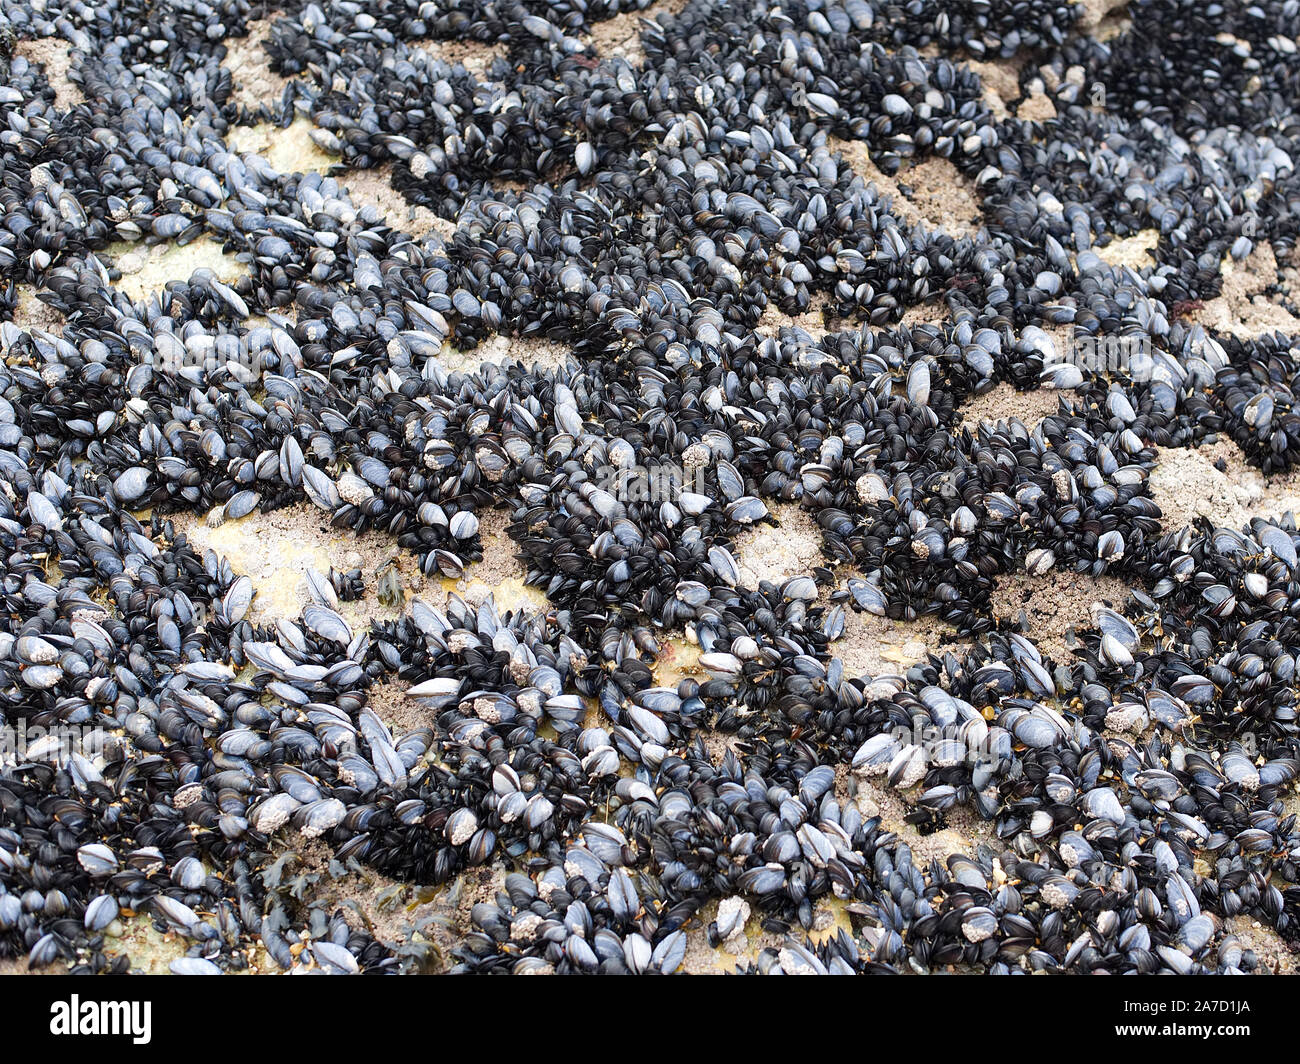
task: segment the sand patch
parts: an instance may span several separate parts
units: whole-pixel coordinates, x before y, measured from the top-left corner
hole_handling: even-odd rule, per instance
[[[472,40],[443,40],[428,38],[411,43],[410,47],[424,51],[434,58],[443,60],[451,67],[461,66],[479,82],[487,80],[486,76],[494,61],[499,58],[504,59],[508,55],[505,44],[493,44]]]
[[[1290,511],[1300,514],[1300,471],[1269,478],[1247,463],[1241,449],[1232,440],[1220,439],[1215,443],[1194,449],[1157,448],[1157,463],[1149,478],[1150,491],[1162,514],[1161,525],[1167,533],[1190,525],[1197,517],[1207,517],[1214,525],[1239,530],[1254,517],[1274,517]]]
[[[979,226],[981,214],[980,202],[973,190],[974,186],[949,160],[939,156],[931,156],[907,168],[901,175],[900,186],[910,186],[910,198],[926,222],[933,227],[941,227],[954,236],[967,235]]]
[[[1276,284],[1278,277],[1278,266],[1273,250],[1267,241],[1261,240],[1245,260],[1237,262],[1227,255],[1221,263],[1222,288],[1219,296],[1207,302],[1189,316],[1207,328],[1223,333],[1230,333],[1244,339],[1251,339],[1275,331],[1291,336],[1300,334],[1300,319],[1262,294],[1264,290]]]
[[[64,317],[51,306],[39,299],[33,286],[25,284],[17,284],[15,303],[13,314],[13,323],[22,330],[38,330],[62,336]]]
[[[685,6],[687,0],[659,0],[643,10],[622,12],[611,18],[594,23],[590,35],[584,38],[584,43],[603,58],[611,59],[620,56],[636,69],[644,66],[645,56],[641,43],[641,20],[654,20],[661,14],[676,16]]]
[[[853,930],[846,902],[828,895],[818,899],[814,907],[812,928],[806,931],[797,925],[792,927],[789,936],[766,931],[762,927],[763,918],[757,907],[742,899],[742,903],[749,906],[750,914],[743,927],[716,947],[709,946],[707,928],[717,917],[720,902],[711,901],[702,906],[695,919],[687,928],[687,947],[681,971],[695,975],[733,974],[738,965],[743,969],[756,962],[760,953],[765,949],[782,950],[790,938],[802,945],[805,937],[816,945],[831,939],[841,930],[852,936]]]
[[[767,338],[778,339],[781,328],[801,329],[810,335],[814,341],[819,341],[830,332],[838,331],[826,325],[830,313],[829,308],[821,307],[814,308],[797,315],[789,315],[779,309],[774,302],[769,301],[755,329],[757,335]]]
[[[1029,121],[1046,122],[1057,118],[1057,112],[1054,104],[1044,89],[1044,85],[1041,79],[1036,78],[1031,81],[1026,98],[1016,107],[1016,118]]]
[[[441,580],[443,590],[453,590],[469,603],[477,606],[491,594],[499,612],[516,611],[545,612],[549,607],[549,601],[539,588],[524,585],[527,571],[515,555],[516,547],[505,531],[511,519],[502,511],[486,511],[478,515],[480,522],[479,532],[484,556],[481,561],[467,566],[463,577],[456,581]]]
[[[145,906],[133,916],[122,916],[110,926],[105,935],[103,953],[110,958],[126,955],[130,960],[132,974],[151,975],[170,975],[170,963],[187,955],[193,940],[176,931],[159,932],[154,925],[154,913]]]
[[[1239,915],[1226,921],[1224,931],[1237,937],[1243,947],[1254,951],[1263,970],[1280,975],[1294,975],[1300,968],[1296,953],[1276,931],[1245,915]]]
[[[530,369],[536,366],[544,370],[557,370],[563,368],[571,353],[571,347],[554,341],[533,337],[515,337],[498,334],[483,341],[471,351],[462,352],[445,345],[437,358],[449,373],[458,371],[470,374],[475,373],[486,363],[497,364],[519,362]]]
[[[703,905],[694,919],[699,922],[687,927],[687,947],[681,971],[693,975],[713,975],[734,973],[738,965],[743,969],[756,960],[759,953],[768,948],[779,949],[784,945],[785,936],[762,930],[762,917],[756,914],[756,908],[751,905],[751,915],[740,932],[716,947],[710,947],[706,928],[717,918],[719,902],[714,900]]]
[[[424,949],[423,961],[415,966],[422,974],[432,974],[448,968],[451,950],[461,945],[472,929],[471,915],[474,904],[492,900],[504,884],[505,871],[501,867],[472,869],[444,887],[432,888],[397,881],[369,867],[352,864],[344,868],[334,861],[330,847],[321,841],[295,836],[276,857],[289,856],[285,875],[303,882],[300,915],[313,906],[330,913],[340,910],[351,928],[367,930],[375,939],[391,948],[402,947],[409,965],[412,954]],[[293,927],[303,941],[289,947],[296,960],[291,972],[285,972],[271,960],[255,934],[248,940],[249,974],[294,974],[312,970],[316,965],[309,948],[308,927],[301,925]]]
[[[1118,13],[1107,13],[1097,24],[1092,36],[1102,42],[1108,42],[1130,31],[1133,26],[1133,20],[1123,10]]]
[[[333,856],[327,845],[317,839],[300,846],[304,869],[321,874],[312,893],[312,900],[322,905],[328,911],[343,907],[349,923],[354,926],[358,907],[365,915],[365,925],[372,935],[386,944],[399,943],[406,938],[400,917],[405,908],[403,904],[415,890],[411,885],[394,880],[371,868],[363,867],[334,879],[329,877],[328,868]],[[378,906],[375,899],[380,896],[398,903]]]
[[[289,845],[300,860],[292,870],[292,875],[304,875],[312,879],[305,901],[331,914],[340,908],[349,926],[363,928],[381,942],[391,947],[411,939],[412,914],[418,905],[419,888],[393,879],[368,866],[356,865],[335,878],[331,874],[332,850],[320,839],[305,840],[299,836]]]
[[[273,23],[284,14],[278,10],[263,18],[249,20],[247,24],[247,37],[227,40],[227,54],[224,64],[232,75],[233,87],[230,99],[240,108],[255,112],[263,105],[274,108],[280,101],[291,80],[276,73],[270,68],[268,55],[264,46],[270,37]]]
[[[533,189],[532,183],[514,179],[500,178],[492,181],[491,187],[495,198],[504,202],[505,195],[512,194],[516,197],[521,197]],[[563,179],[557,178],[555,183],[561,183]]]
[[[812,569],[826,564],[821,549],[821,531],[808,513],[796,504],[779,504],[771,507],[771,515],[778,522],[776,527],[767,524],[754,526],[739,533],[735,538],[734,551],[742,585],[755,589],[765,580],[778,585],[794,576],[811,574]]]
[[[1110,12],[1126,7],[1128,0],[1079,0],[1080,5],[1083,9],[1077,25],[1080,30],[1087,32],[1096,28]]]
[[[188,244],[162,243],[151,245],[119,243],[109,247],[106,252],[123,275],[115,286],[135,303],[163,289],[168,282],[175,280],[188,281],[195,271],[201,268],[210,269],[220,281],[232,285],[249,272],[249,267],[233,254],[224,253],[220,242],[201,236]]]
[[[982,819],[967,807],[958,807],[945,814],[946,828],[925,835],[905,819],[911,809],[903,794],[919,797],[923,787],[916,787],[907,792],[901,792],[852,773],[846,764],[836,769],[836,797],[842,804],[853,801],[864,818],[880,817],[882,829],[893,833],[912,850],[913,864],[924,872],[932,859],[942,863],[953,854],[971,854],[982,842],[1000,851],[1003,847],[996,838],[991,823]]]
[[[1074,328],[1073,324],[1055,325],[1044,323],[1039,326],[1051,341],[1054,349],[1058,354],[1067,355],[1074,350],[1076,341]],[[1050,391],[1061,389],[1046,389]]]
[[[451,955],[474,929],[471,918],[474,905],[494,902],[497,894],[504,891],[506,869],[499,862],[468,870],[447,885],[438,888],[401,883],[368,868],[331,881],[319,880],[312,898],[325,897],[327,903],[344,908],[345,917],[353,928],[359,923],[380,941],[392,947],[410,943],[426,948],[423,962],[417,969],[423,975],[445,971],[453,962]],[[376,905],[376,895],[383,901]]]
[[[1105,262],[1114,267],[1127,267],[1135,271],[1153,266],[1155,261],[1152,253],[1159,242],[1159,232],[1154,229],[1144,229],[1131,236],[1120,239],[1114,239],[1104,247],[1093,247],[1094,252]]]
[[[1056,390],[1042,388],[1024,392],[1017,391],[1009,382],[1000,382],[991,389],[979,395],[969,397],[957,411],[959,419],[973,428],[981,423],[990,423],[1017,418],[1031,431],[1044,418],[1057,413],[1060,395]]]
[[[199,552],[209,549],[228,559],[235,572],[249,576],[256,591],[249,614],[252,622],[266,624],[281,618],[295,619],[310,600],[306,576],[309,567],[327,577],[331,567],[341,572],[360,568],[367,592],[364,598],[339,604],[338,612],[355,631],[372,619],[394,619],[401,615],[401,608],[382,606],[375,595],[377,569],[392,559],[400,574],[403,586],[420,592],[425,586],[415,557],[399,550],[395,538],[379,532],[365,532],[360,535],[330,527],[326,512],[306,502],[264,514],[256,512],[211,528],[201,517],[180,513],[171,518],[178,533],[186,533],[193,549]]]
[[[896,180],[880,171],[871,159],[865,142],[856,140],[848,141],[828,136],[826,146],[829,151],[840,153],[845,161],[868,187],[874,186],[882,209],[887,198],[889,202],[888,211],[908,225],[917,225],[925,220],[900,188]]]
[[[908,307],[904,312],[900,320],[899,324],[911,329],[921,325],[931,325],[941,329],[947,323],[949,312],[947,305],[933,297],[925,302]]]
[[[57,37],[48,37],[40,39],[19,41],[14,49],[14,54],[21,56],[30,63],[41,67],[47,81],[55,93],[54,106],[57,111],[66,111],[86,100],[80,87],[69,79],[69,73],[72,64],[71,44]]]
[[[865,142],[828,137],[826,144],[828,151],[839,153],[868,186],[875,184],[879,198],[891,198],[891,213],[910,226],[923,224],[932,229],[942,228],[955,237],[971,233],[980,223],[980,202],[974,192],[972,183],[962,175],[950,161],[938,156],[929,157],[906,168],[895,177],[889,177],[879,170],[871,160]]]
[[[960,657],[965,651],[967,644],[950,642],[955,636],[955,629],[935,617],[926,616],[913,621],[897,621],[846,608],[845,635],[829,646],[830,653],[842,660],[846,675],[856,677],[865,676],[900,675],[913,665],[923,661],[931,654],[941,655],[949,650]]]
[[[720,766],[728,754],[734,754],[741,759],[741,753],[738,749],[739,740],[736,735],[710,729],[701,731],[695,734],[701,741],[711,763],[716,766]]]
[[[1293,303],[1300,303],[1300,248],[1293,246],[1283,262],[1279,264],[1279,300],[1288,299]]]
[[[428,604],[440,610],[445,609],[450,594],[455,593],[471,606],[478,606],[491,595],[500,615],[510,611],[545,612],[550,603],[540,589],[524,585],[525,569],[514,556],[512,543],[504,531],[509,519],[501,511],[488,511],[480,516],[480,532],[484,556],[482,561],[467,566],[464,576],[457,580],[444,578],[424,583],[420,597]],[[374,684],[369,691],[370,704],[377,714],[390,725],[395,735],[421,727],[433,727],[435,717],[421,701],[405,698],[409,684],[393,679]]]
[[[395,738],[420,728],[435,728],[437,714],[424,702],[415,698],[408,698],[405,693],[411,685],[396,678],[389,678],[373,684],[367,691],[368,705],[383,722],[387,724]]]
[[[700,647],[690,639],[674,636],[659,639],[660,651],[652,668],[656,686],[676,687],[683,679],[689,678],[708,679],[698,663],[701,651]]]
[[[1296,815],[1300,820],[1300,792],[1293,789],[1291,793],[1284,796],[1281,800],[1283,804],[1283,816]]]
[[[983,99],[995,118],[999,120],[1010,117],[1009,104],[1020,97],[1019,75],[1024,62],[1015,59],[994,61],[983,61],[967,60],[966,65],[980,77],[983,88]]]
[[[315,172],[325,173],[338,162],[337,157],[323,149],[313,137],[313,132],[322,135],[308,118],[296,117],[286,129],[271,123],[233,127],[227,137],[227,144],[232,152],[261,155],[278,173],[285,174]]]
[[[450,241],[456,230],[456,223],[440,217],[426,207],[409,203],[391,184],[393,167],[390,163],[374,169],[352,171],[338,181],[347,190],[354,204],[359,208],[367,204],[376,206],[390,227],[405,232],[418,239],[433,230],[445,241]]]
[[[1091,607],[1099,601],[1121,611],[1129,593],[1129,586],[1111,575],[1093,577],[1078,573],[1054,570],[1043,576],[1033,577],[1023,571],[996,576],[991,596],[990,610],[994,621],[1015,627],[1022,611],[1029,622],[1022,634],[1032,642],[1044,657],[1050,657],[1058,664],[1071,662],[1074,656],[1069,652],[1067,636],[1076,629],[1092,628]]]

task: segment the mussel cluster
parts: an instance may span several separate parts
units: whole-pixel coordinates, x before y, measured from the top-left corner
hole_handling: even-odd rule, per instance
[[[1243,527],[1165,526],[1149,482],[1161,449],[1231,439],[1262,473],[1286,472],[1300,459],[1296,336],[1223,333],[1196,320],[1242,261],[1291,256],[1300,226],[1300,1],[1131,0],[1105,34],[1082,5],[1040,1],[640,0],[284,1],[273,14],[245,0],[1,0],[0,37],[0,691],[7,747],[0,759],[0,957],[91,972],[131,967],[108,941],[136,913],[187,943],[178,973],[277,968],[395,973],[416,966],[409,944],[382,940],[351,909],[314,906],[283,882],[283,852],[314,839],[335,863],[430,887],[481,874],[489,888],[445,960],[454,972],[678,972],[693,941],[734,944],[747,922],[785,944],[737,954],[736,969],[761,972],[1240,972],[1264,966],[1228,926],[1239,915],[1300,941],[1300,832],[1287,805],[1300,765],[1295,683],[1300,587],[1295,516],[1261,513]],[[397,619],[350,626],[338,608],[363,592],[359,571],[312,575],[302,613],[267,624],[250,612],[259,579],[190,544],[175,515],[230,521],[296,504],[315,506],[334,528],[390,535],[430,579],[463,576],[496,515],[545,610],[414,599]],[[1071,648],[1052,656],[1032,628],[993,610],[995,581],[1015,573],[1121,580],[1129,596],[1079,619]],[[946,624],[957,641],[886,675],[855,675],[836,649],[855,615]],[[795,507],[820,531],[822,556],[781,582],[748,577],[741,540]],[[911,166],[936,159],[979,200],[980,217],[957,235],[904,209]],[[239,276],[203,266],[132,299],[120,263],[139,249],[218,245]],[[309,129],[332,168],[289,172],[238,144],[246,126]],[[1056,409],[1042,420],[963,421],[962,404],[1003,385],[1055,389]],[[279,94],[250,107],[236,91],[230,48],[259,24]],[[560,368],[514,359],[455,369],[485,339],[563,344]],[[966,852],[925,861],[909,844],[963,816],[987,826]],[[401,684],[427,724],[396,731],[370,700],[383,683]],[[698,674],[661,685],[655,660],[680,637],[699,647]],[[348,174],[383,171],[407,214],[352,197]],[[600,24],[639,16],[639,49],[602,51]],[[977,64],[1005,62],[1018,89],[994,108]],[[668,495],[619,490],[639,470],[682,471]],[[859,799],[871,788],[904,803],[905,830]],[[1150,238],[1145,265],[1114,265],[1116,242]],[[1300,313],[1281,274],[1264,280],[1278,312]],[[847,918],[835,935],[811,934],[831,899]],[[1029,98],[1046,97],[1054,118],[1017,118]],[[413,234],[417,208],[440,224]]]

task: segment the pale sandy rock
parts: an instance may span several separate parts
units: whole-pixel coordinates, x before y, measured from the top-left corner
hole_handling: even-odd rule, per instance
[[[846,625],[844,635],[830,646],[831,653],[843,662],[847,676],[875,676],[902,674],[911,666],[926,659],[928,655],[952,652],[960,658],[965,651],[965,644],[952,641],[956,631],[935,617],[923,617],[910,622],[878,617],[872,614],[846,609]]]
[[[263,18],[249,20],[247,36],[243,38],[232,38],[227,41],[227,55],[223,65],[231,72],[233,84],[232,99],[240,107],[255,111],[262,105],[273,106],[279,103],[291,80],[271,71],[269,57],[264,46],[269,39],[274,21],[283,16],[283,12],[275,11]]]
[[[947,321],[949,313],[947,306],[943,303],[934,299],[908,307],[904,312],[900,321],[901,325],[911,328],[921,325],[933,325],[941,328]]]
[[[841,803],[853,801],[864,818],[880,817],[883,829],[894,833],[912,850],[914,865],[924,869],[932,859],[943,863],[952,854],[971,854],[982,842],[1001,850],[991,824],[966,807],[959,807],[945,815],[946,828],[925,835],[905,820],[922,788],[914,788],[906,792],[873,782],[851,773],[847,765],[840,765],[836,771],[836,797]]]
[[[479,605],[491,594],[499,612],[514,611],[544,611],[549,608],[549,602],[542,590],[524,583],[528,572],[515,555],[517,547],[505,531],[510,519],[503,511],[493,510],[479,514],[479,532],[483,550],[482,561],[467,565],[463,577],[456,581],[441,581],[444,589],[453,590],[469,603]]]
[[[1128,0],[1079,0],[1083,10],[1077,27],[1085,32],[1095,29],[1107,15],[1126,6]]]
[[[993,422],[1017,417],[1030,431],[1043,418],[1057,413],[1059,402],[1059,393],[1054,390],[1040,388],[1036,390],[1023,392],[1018,391],[1008,382],[999,382],[991,390],[976,396],[969,397],[957,411],[961,420],[973,427],[981,422]]]
[[[827,318],[832,316],[828,308],[815,307],[801,314],[793,316],[784,313],[774,303],[769,302],[755,329],[756,334],[766,337],[778,338],[781,328],[801,329],[808,333],[815,342],[836,329],[827,326]]]
[[[72,64],[70,43],[58,37],[19,41],[15,48],[15,53],[26,58],[28,62],[42,67],[47,80],[55,93],[54,107],[63,112],[86,100],[80,86],[71,81],[68,75]]]
[[[813,568],[827,564],[821,552],[821,531],[808,513],[796,504],[771,505],[771,514],[777,522],[776,528],[764,523],[747,528],[736,537],[734,552],[743,585],[756,589],[760,581],[766,580],[778,585],[796,575],[810,575]]]
[[[1044,122],[1057,118],[1057,112],[1051,99],[1046,93],[1042,82],[1038,79],[1034,79],[1027,96],[1016,108],[1016,116],[1021,119],[1031,121]]]
[[[686,928],[688,946],[681,970],[688,974],[710,974],[731,973],[755,963],[760,953],[767,948],[780,952],[787,948],[787,936],[764,931],[760,914],[751,911],[743,930],[715,948],[708,945],[707,928],[717,917],[719,902],[711,901],[702,906],[694,920]],[[806,936],[816,945],[833,937],[841,930],[853,936],[854,930],[844,901],[833,897],[824,897],[818,901],[813,914],[813,928]],[[792,937],[802,945],[803,932]]]
[[[39,330],[62,336],[64,317],[52,307],[38,298],[36,290],[33,286],[19,283],[16,287],[16,294],[13,321],[21,330]]]
[[[173,243],[162,243],[153,245],[120,243],[111,245],[105,254],[123,274],[115,286],[135,303],[161,291],[170,280],[186,281],[200,268],[210,269],[219,280],[231,285],[250,272],[247,264],[222,250],[222,244],[204,235],[183,246]]]
[[[1293,975],[1300,971],[1300,960],[1294,948],[1273,929],[1248,916],[1240,915],[1225,921],[1224,932],[1236,936],[1245,948],[1253,950],[1264,970],[1281,975]]]
[[[705,750],[712,764],[719,766],[729,753],[733,753],[740,757],[740,752],[737,746],[738,740],[736,736],[715,730],[704,730],[696,733],[704,745]]]
[[[591,35],[584,41],[602,58],[622,57],[632,66],[638,68],[644,65],[645,55],[640,41],[642,20],[654,20],[661,14],[677,16],[685,6],[686,0],[660,0],[642,10],[621,12],[613,17],[593,23]]]
[[[1124,8],[1106,13],[1098,23],[1093,34],[1096,39],[1103,42],[1108,42],[1130,31],[1133,25],[1133,21]]]
[[[1300,513],[1300,472],[1266,478],[1257,467],[1249,465],[1239,447],[1230,440],[1222,439],[1213,444],[1194,449],[1178,448],[1156,448],[1157,462],[1148,482],[1152,496],[1162,512],[1161,525],[1167,533],[1191,524],[1196,517],[1205,517],[1217,526],[1240,529],[1254,517],[1276,517],[1288,512]]]
[[[1040,327],[1051,341],[1056,352],[1060,354],[1067,354],[1073,349],[1075,341],[1073,324],[1059,325],[1051,325],[1045,324]]]
[[[1159,242],[1159,232],[1154,229],[1144,229],[1129,237],[1113,240],[1104,247],[1094,247],[1094,251],[1102,260],[1112,266],[1126,266],[1136,271],[1154,265],[1155,260],[1151,253]]]
[[[401,615],[399,609],[381,606],[373,595],[376,584],[376,570],[391,559],[402,574],[404,583],[424,588],[415,557],[399,550],[395,538],[379,532],[366,532],[359,535],[330,527],[327,513],[307,502],[263,514],[259,512],[212,527],[194,515],[180,513],[171,518],[178,533],[186,533],[193,548],[200,553],[208,548],[228,559],[235,572],[248,575],[256,590],[249,616],[255,623],[268,623],[280,618],[295,618],[309,601],[306,574],[310,567],[327,577],[331,567],[343,571],[359,566],[370,594],[360,600],[340,603],[339,614],[354,628],[372,618],[391,619]]]
[[[144,975],[170,975],[169,963],[186,955],[190,944],[188,938],[174,931],[159,932],[153,925],[153,919],[141,912],[134,916],[122,918],[112,924],[105,935],[104,952],[107,957],[113,958],[125,955],[131,959],[130,973]],[[62,967],[59,962],[43,970],[48,973],[59,972]]]
[[[675,687],[684,678],[698,678],[704,675],[698,663],[701,652],[692,632],[686,637],[679,635],[661,637],[657,640],[660,648],[653,667],[656,685]]]
[[[459,64],[479,82],[485,81],[489,70],[496,59],[507,57],[507,47],[502,44],[492,44],[471,40],[446,40],[424,39],[413,45],[435,57],[443,60],[453,67]]]
[[[390,678],[374,684],[367,691],[369,706],[390,729],[395,736],[424,727],[435,728],[437,712],[429,708],[427,703],[419,699],[406,697],[406,692],[411,685],[395,678]]]
[[[926,222],[933,227],[941,227],[954,236],[969,234],[980,225],[980,204],[971,181],[959,172],[949,160],[938,156],[931,156],[909,167],[899,175],[898,182],[911,187],[910,198]]]
[[[1220,265],[1223,281],[1220,294],[1189,316],[1209,329],[1248,339],[1277,331],[1289,336],[1300,334],[1300,319],[1262,294],[1265,289],[1277,283],[1278,267],[1274,253],[1268,242],[1261,240],[1249,256],[1240,263],[1227,256]]]
[[[437,232],[444,241],[450,241],[456,231],[456,223],[440,217],[426,207],[409,203],[392,184],[393,165],[387,164],[378,168],[352,171],[339,180],[346,189],[355,205],[373,204],[378,208],[390,227],[403,231],[418,239],[431,231]]]
[[[1003,119],[1009,116],[1009,105],[1021,95],[1018,80],[1022,62],[1015,59],[991,61],[967,61],[967,65],[980,77],[983,88],[983,99],[996,119]]]
[[[507,194],[512,194],[516,196],[521,196],[530,191],[533,186],[529,183],[520,180],[497,177],[491,182],[493,191],[499,199]],[[556,176],[554,180],[556,184],[562,183],[563,177]]]
[[[780,949],[784,944],[784,937],[763,930],[759,919],[751,915],[743,930],[728,941],[715,948],[708,944],[707,928],[716,918],[719,902],[709,901],[699,911],[695,919],[687,929],[687,946],[682,968],[686,974],[701,975],[714,975],[733,972],[753,962],[764,948]]]
[[[322,149],[312,137],[315,126],[307,117],[297,117],[284,129],[269,122],[250,126],[238,126],[231,129],[226,142],[233,152],[262,155],[276,171],[282,174],[316,172],[325,173],[339,161],[336,157]]]
[[[572,352],[567,345],[539,338],[506,336],[498,334],[484,341],[471,351],[460,352],[445,344],[438,358],[449,372],[459,371],[467,373],[477,372],[485,363],[519,362],[530,369],[534,366],[554,370],[563,367]]]
[[[827,139],[827,150],[838,151],[868,186],[874,184],[880,198],[889,197],[892,203],[891,212],[909,225],[923,224],[935,229],[942,227],[955,236],[966,234],[979,225],[980,207],[973,183],[962,175],[949,160],[934,155],[903,170],[892,178],[879,170],[871,160],[865,143],[831,137]]]
[[[1294,304],[1300,304],[1300,249],[1293,247],[1283,262],[1279,264],[1279,284],[1280,292],[1279,299],[1287,298]]]
[[[1072,629],[1084,630],[1093,626],[1091,609],[1098,602],[1120,610],[1128,597],[1129,587],[1117,578],[1107,575],[1096,577],[1057,569],[1037,578],[1022,571],[1001,575],[995,579],[991,597],[991,613],[996,621],[1014,626],[1022,610],[1028,620],[1027,636],[1043,656],[1053,658],[1058,664],[1071,662],[1073,658],[1066,645],[1066,635]]]
[[[427,958],[429,973],[440,971],[451,964],[451,953],[472,930],[471,916],[474,905],[492,901],[504,887],[505,870],[499,865],[471,869],[441,888],[422,887],[394,880],[368,867],[350,868],[336,878],[337,862],[331,871],[332,851],[318,840],[295,843],[293,851],[298,859],[292,874],[305,876],[309,884],[305,902],[332,911],[341,906],[351,919],[359,919],[375,938],[391,947],[414,941],[432,947]],[[414,930],[417,924],[423,925],[421,933]]]

